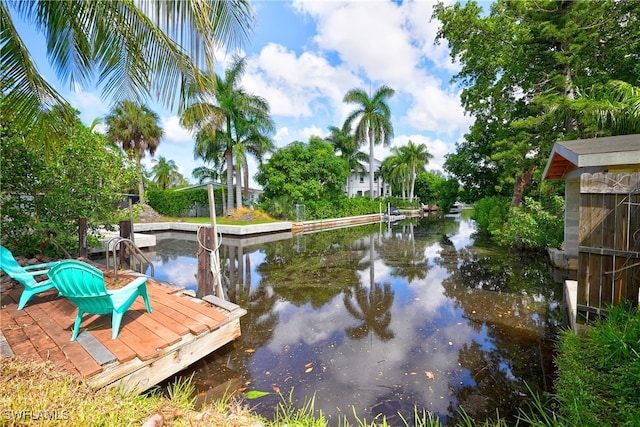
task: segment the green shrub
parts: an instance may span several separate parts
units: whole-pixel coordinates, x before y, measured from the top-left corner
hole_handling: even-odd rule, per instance
[[[472,216],[476,223],[479,232],[492,235],[504,225],[508,219],[510,207],[510,199],[506,197],[496,196],[479,199],[475,204]]]
[[[208,205],[208,189],[198,189],[177,191],[173,189],[166,190],[148,190],[145,196],[149,205],[157,212],[162,215],[176,217],[182,216],[195,205]],[[214,198],[218,201],[222,200],[221,190],[214,190]]]
[[[558,248],[563,243],[564,235],[564,200],[558,196],[554,196],[547,201],[546,207],[542,203],[529,198],[525,198],[523,206],[518,208],[512,208],[506,223],[492,230],[492,234],[496,242],[502,245],[511,246],[527,249],[543,249],[549,247]]]
[[[97,235],[99,227],[108,227],[117,222],[116,206],[126,189],[135,183],[135,169],[120,151],[113,148],[102,135],[93,133],[79,123],[76,127],[65,128],[65,140],[58,143],[54,153],[47,159],[41,147],[27,148],[20,133],[3,132],[0,141],[2,156],[2,172],[0,176],[0,187],[2,191],[2,244],[18,255],[30,256],[39,253],[54,256],[61,256],[66,252],[71,255],[78,252],[78,218],[88,218],[89,235]]]

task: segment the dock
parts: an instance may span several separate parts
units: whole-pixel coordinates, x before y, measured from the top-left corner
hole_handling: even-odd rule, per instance
[[[20,284],[2,293],[0,316],[0,356],[39,361],[51,360],[59,368],[97,388],[116,386],[135,393],[143,392],[241,336],[240,319],[247,311],[232,303],[209,295],[199,300],[181,289],[170,286],[149,278],[147,284],[152,312],[147,314],[142,298],[138,298],[124,317],[118,338],[111,340],[111,317],[85,314],[77,341],[70,341],[77,308],[66,299],[58,296],[55,289],[34,296],[23,310],[17,311],[17,303],[23,289]],[[105,274],[108,288],[123,286],[137,275],[132,272],[120,272],[117,279]]]

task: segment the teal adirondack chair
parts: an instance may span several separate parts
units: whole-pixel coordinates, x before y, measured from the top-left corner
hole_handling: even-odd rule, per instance
[[[20,283],[24,286],[24,290],[21,295],[18,306],[18,310],[22,310],[27,303],[34,295],[53,288],[54,284],[49,279],[39,282],[35,280],[35,276],[47,274],[49,268],[57,264],[59,262],[52,262],[22,267],[15,259],[11,252],[3,246],[0,246],[0,268],[9,276]]]
[[[112,313],[112,339],[116,339],[119,333],[121,323],[123,316],[138,296],[142,297],[146,305],[147,312],[152,312],[146,288],[147,277],[138,277],[121,289],[113,290],[107,290],[105,285],[103,272],[87,263],[75,260],[64,260],[49,271],[49,276],[61,295],[78,307],[78,312],[71,341],[77,339],[80,324],[85,313],[98,314],[107,314]]]

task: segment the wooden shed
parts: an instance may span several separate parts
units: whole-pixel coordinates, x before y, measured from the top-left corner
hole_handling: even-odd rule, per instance
[[[554,145],[543,175],[544,179],[565,179],[565,204],[564,260],[567,266],[577,266],[577,289],[573,310],[577,310],[578,316],[589,318],[590,313],[599,314],[601,309],[628,299],[638,305],[640,285],[640,134],[596,138],[559,142]]]

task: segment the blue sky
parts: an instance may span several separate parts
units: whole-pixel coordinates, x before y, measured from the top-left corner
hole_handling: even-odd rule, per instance
[[[252,1],[257,23],[249,41],[240,54],[247,57],[247,67],[241,84],[249,91],[268,100],[277,129],[273,139],[278,148],[296,140],[307,141],[310,135],[328,136],[328,126],[341,126],[353,106],[341,102],[347,91],[356,87],[374,90],[384,84],[397,92],[390,102],[394,132],[391,148],[406,145],[409,140],[417,144],[425,144],[434,157],[426,168],[441,170],[445,155],[454,150],[455,142],[460,140],[472,122],[472,118],[464,113],[459,100],[459,89],[449,82],[459,65],[451,63],[447,44],[434,45],[439,23],[431,20],[433,1],[352,0],[347,2],[313,0],[297,1]],[[102,99],[99,91],[91,87],[71,87],[57,79],[48,64],[42,38],[32,27],[17,25],[40,71],[80,113],[86,125],[110,112],[111,100]],[[183,175],[192,181],[191,171],[204,163],[193,158],[193,136],[180,126],[176,113],[150,101],[147,105],[159,114],[165,134],[154,157],[162,156],[175,161]],[[220,53],[217,73],[222,74],[231,54]],[[389,147],[376,146],[376,158],[383,160],[389,153]],[[257,171],[255,162],[250,162],[250,176]],[[154,159],[147,156],[143,162],[150,166]]]

